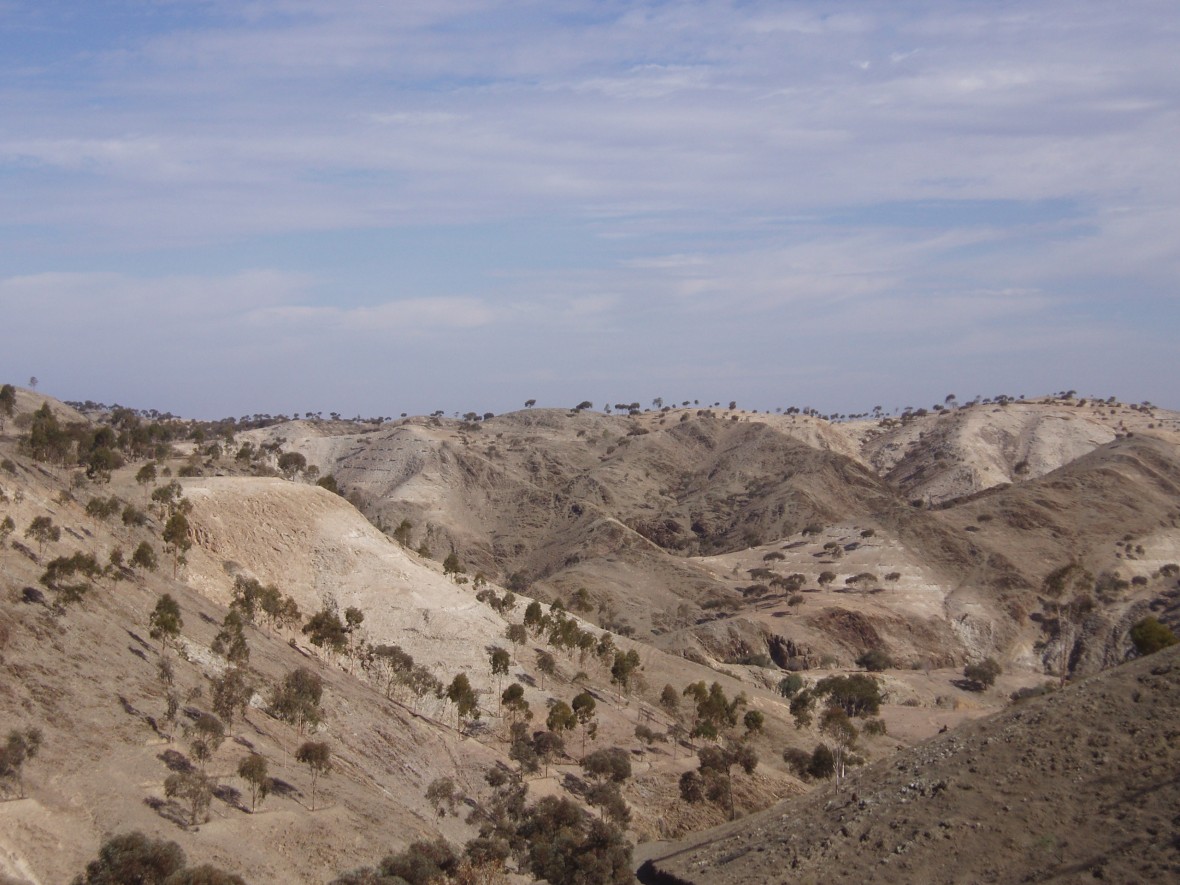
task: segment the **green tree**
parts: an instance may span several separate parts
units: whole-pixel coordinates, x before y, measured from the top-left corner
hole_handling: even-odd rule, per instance
[[[538,669],[542,675],[541,685],[541,689],[544,690],[545,676],[554,677],[556,673],[556,660],[552,654],[546,651],[539,651],[536,657]]]
[[[320,706],[323,688],[322,680],[317,674],[300,666],[286,675],[282,681],[272,689],[270,704],[271,711],[276,717],[295,725],[301,735],[308,725],[313,726],[320,722],[323,714]]]
[[[189,813],[190,825],[195,826],[208,819],[207,812],[213,796],[213,782],[203,770],[194,769],[173,773],[166,778],[164,783],[165,795],[170,798],[176,798],[185,804]]]
[[[315,811],[315,800],[317,785],[319,777],[328,775],[332,769],[331,749],[326,742],[307,741],[296,750],[295,757],[297,761],[308,766],[312,778],[311,797],[311,810]]]
[[[446,699],[456,706],[456,728],[461,734],[464,730],[464,719],[479,719],[478,696],[470,684],[468,677],[464,673],[460,673],[455,676],[445,692]]]
[[[265,800],[271,789],[273,782],[268,773],[268,764],[265,758],[259,754],[253,752],[241,758],[237,770],[237,774],[250,785],[251,795],[251,811],[254,811],[259,800]]]
[[[1002,671],[1000,664],[994,658],[988,657],[984,661],[974,664],[969,664],[964,667],[964,677],[969,689],[975,691],[983,691],[993,685]]]
[[[494,647],[489,656],[492,675],[499,677],[497,688],[498,693],[502,688],[502,680],[503,676],[508,674],[511,657],[507,651],[498,647]]]
[[[1136,622],[1130,630],[1129,635],[1138,655],[1142,656],[1150,654],[1176,644],[1178,640],[1172,630],[1153,616],[1148,616]]]
[[[593,696],[587,690],[575,696],[572,700],[571,705],[572,710],[582,731],[582,755],[585,759],[586,752],[585,748],[587,736],[595,737],[597,729],[596,714],[596,702]]]
[[[307,462],[305,456],[297,452],[286,452],[279,456],[277,463],[279,469],[287,479],[291,480],[300,473],[306,470],[307,466]]]
[[[642,666],[637,650],[631,649],[626,652],[617,651],[611,669],[611,683],[619,686],[626,695],[630,695],[635,674]]]
[[[451,551],[444,560],[443,565],[444,575],[452,576],[456,576],[464,574],[465,570],[456,552]]]
[[[568,704],[559,700],[550,709],[546,721],[546,725],[549,731],[559,735],[576,727],[578,723],[577,718]]]
[[[237,610],[231,608],[223,620],[221,628],[215,636],[211,645],[212,651],[222,656],[233,665],[240,666],[244,665],[249,661],[250,652],[245,633],[243,618]]]
[[[42,557],[45,544],[58,542],[61,537],[61,529],[53,523],[52,517],[42,515],[34,518],[26,529],[24,537],[35,541],[38,545],[38,559]]]
[[[517,648],[528,640],[527,628],[522,624],[509,624],[505,632],[505,636],[513,644],[513,663],[516,659]]]
[[[433,780],[426,790],[425,797],[433,806],[438,817],[445,818],[448,814],[455,815],[458,802],[462,800],[462,794],[456,787],[452,777],[440,777]]]
[[[150,544],[146,541],[142,541],[138,546],[132,555],[130,562],[132,566],[144,569],[150,571],[155,571],[158,566],[158,561],[155,553]]]
[[[220,676],[211,677],[211,705],[214,713],[231,724],[236,715],[244,717],[254,690],[246,669],[240,666],[228,667]]]
[[[171,514],[166,523],[162,536],[166,549],[172,553],[174,565],[173,575],[174,579],[178,572],[179,566],[185,554],[192,546],[189,523],[186,516],[178,511]]]
[[[160,641],[162,651],[169,644],[179,638],[183,625],[183,620],[180,608],[178,604],[171,594],[165,593],[158,600],[149,618],[149,634],[151,638]]]

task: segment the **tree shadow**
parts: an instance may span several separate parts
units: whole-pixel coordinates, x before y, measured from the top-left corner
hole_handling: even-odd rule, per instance
[[[166,749],[156,757],[161,760],[170,771],[177,773],[188,773],[194,771],[194,766],[184,754],[174,749]]]
[[[129,629],[126,631],[129,637],[141,647],[150,651],[153,650],[153,646],[133,631]]]
[[[294,785],[279,778],[271,778],[271,792],[272,794],[288,798],[295,798],[303,795]]]
[[[188,813],[180,804],[173,800],[149,796],[144,799],[144,804],[151,808],[164,819],[169,821],[184,829],[188,829],[190,822],[190,817]]]
[[[227,784],[219,784],[213,790],[213,796],[230,806],[241,811],[249,811],[242,804],[242,795],[241,791]]]

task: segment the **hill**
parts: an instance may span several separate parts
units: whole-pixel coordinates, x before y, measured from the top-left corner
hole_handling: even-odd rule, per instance
[[[1180,711],[1180,652],[1174,648],[1103,673],[1049,696],[1033,699],[856,771],[839,794],[830,786],[695,838],[683,846],[645,847],[653,855],[640,872],[640,882],[667,885],[712,885],[770,881],[850,883],[870,881],[981,882],[1173,881],[1180,873],[1180,847],[1174,835],[1180,806],[1175,773],[1180,769],[1180,746],[1176,740]]]

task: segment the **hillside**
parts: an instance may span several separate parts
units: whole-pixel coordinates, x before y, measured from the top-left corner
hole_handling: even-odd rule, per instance
[[[458,849],[478,835],[503,797],[484,780],[490,768],[523,776],[520,814],[549,797],[589,809],[595,786],[578,764],[585,752],[616,746],[630,762],[616,835],[628,844],[680,838],[725,821],[724,804],[683,799],[679,784],[710,739],[688,734],[702,719],[708,685],[734,706],[717,722],[720,746],[752,749],[758,765],[731,778],[734,813],[740,817],[812,790],[783,759],[784,748],[809,752],[824,738],[814,722],[797,728],[779,683],[790,672],[808,689],[825,677],[860,673],[863,653],[882,654],[880,734],[863,738],[859,751],[876,771],[895,754],[1007,707],[1012,692],[1093,674],[1129,658],[1129,627],[1147,613],[1180,624],[1180,453],[1177,415],[1147,406],[1045,400],[984,404],[872,421],[831,422],[809,415],[680,408],[627,415],[544,409],[453,421],[439,416],[367,423],[316,419],[197,422],[119,408],[78,408],[20,389],[0,435],[0,722],[8,729],[39,727],[44,744],[24,768],[25,799],[10,779],[0,781],[0,877],[37,884],[70,880],[111,834],[132,829],[179,842],[191,859],[235,871],[251,882],[322,882],[439,835]],[[307,730],[283,718],[275,687],[300,667],[323,680],[322,721]],[[251,687],[208,760],[201,760],[195,731],[231,675]],[[205,822],[193,823],[164,780],[191,770],[207,771],[217,789]],[[236,764],[251,750],[267,759],[275,788],[254,814]],[[310,739],[330,744],[335,769],[315,786],[295,752]],[[152,635],[154,609],[166,593],[177,601],[184,625],[169,645]],[[572,722],[545,727],[579,693],[593,700],[594,739]],[[962,665],[987,658],[1000,662],[997,685],[981,692],[963,683]],[[464,798],[441,818],[426,790],[448,778]],[[290,605],[283,616],[242,607],[247,587]],[[528,872],[527,841],[504,869],[489,861],[489,882]],[[512,732],[520,711],[501,704],[501,691],[515,682],[532,721]],[[240,616],[248,661],[234,660],[230,621]],[[563,749],[529,757],[566,726]],[[472,690],[468,708],[447,696],[460,680]],[[526,819],[495,835],[506,845]],[[179,700],[175,723],[167,718],[169,693]],[[163,661],[173,667],[173,686],[160,679]]]
[[[829,786],[675,846],[646,846],[650,859],[640,873],[641,882],[666,885],[703,885],[779,881],[796,883],[925,882],[1163,882],[1180,878],[1180,847],[1174,835],[1180,803],[1175,774],[1180,768],[1180,650],[1170,649],[1093,677],[1050,696],[1029,700],[991,718],[978,721],[853,773],[840,794]]]

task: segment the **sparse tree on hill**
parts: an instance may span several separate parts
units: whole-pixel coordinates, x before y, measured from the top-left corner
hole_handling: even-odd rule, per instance
[[[192,546],[192,542],[189,536],[190,528],[187,518],[183,513],[178,511],[171,514],[165,526],[162,536],[166,548],[172,553],[174,566],[173,577],[175,578],[186,553]]]
[[[4,384],[0,389],[0,432],[5,429],[6,419],[10,418],[14,415],[16,398],[15,395],[15,387],[11,384]]]
[[[510,624],[506,630],[505,636],[513,644],[513,661],[515,664],[517,647],[527,642],[528,638],[527,628],[522,624]]]
[[[596,713],[596,703],[594,697],[587,690],[575,696],[572,700],[571,707],[582,732],[582,755],[585,759],[586,751],[586,740],[588,736],[592,738],[596,737],[597,730]]]
[[[221,628],[215,636],[211,645],[212,651],[222,656],[233,665],[240,666],[244,665],[249,661],[250,652],[245,633],[243,618],[236,609],[231,608],[223,620]]]
[[[158,561],[155,553],[150,544],[146,541],[142,541],[138,546],[132,555],[130,562],[132,566],[150,571],[155,571],[158,566]]]
[[[319,742],[309,741],[302,744],[297,750],[295,756],[297,761],[308,766],[312,778],[311,795],[311,810],[315,811],[315,799],[318,780],[320,776],[327,776],[332,770],[331,750],[327,742]]]
[[[38,545],[38,559],[42,558],[44,546],[48,543],[55,543],[61,539],[61,529],[53,523],[52,517],[44,515],[34,517],[24,534],[24,538],[34,540]]]
[[[313,672],[300,666],[292,671],[273,689],[271,699],[271,711],[275,716],[296,726],[301,735],[307,726],[314,726],[319,723],[323,715],[320,707],[323,685],[321,678]]]
[[[23,768],[26,761],[36,756],[42,744],[43,737],[40,729],[33,727],[24,730],[10,729],[4,744],[0,748],[0,779],[14,780],[17,785],[19,798],[24,798]]]
[[[456,787],[452,777],[440,777],[433,780],[426,790],[425,797],[433,806],[438,817],[443,818],[449,814],[454,815],[459,801],[463,798],[462,794]]]
[[[468,677],[463,673],[458,673],[446,690],[445,697],[456,707],[456,727],[458,731],[463,732],[465,719],[479,719],[478,696],[470,684]]]
[[[240,760],[237,770],[237,774],[250,785],[251,795],[251,812],[255,811],[258,800],[265,800],[270,791],[273,782],[268,773],[268,764],[264,757],[256,753],[251,753]]]
[[[498,682],[497,691],[499,692],[502,688],[502,680],[503,676],[509,674],[510,656],[507,651],[498,647],[494,647],[490,654],[490,661],[491,671],[493,675],[498,677]]]
[[[552,654],[546,651],[539,651],[537,654],[537,667],[542,676],[541,685],[541,689],[544,690],[545,676],[554,677],[556,673],[556,660]]]
[[[160,641],[162,652],[170,643],[174,643],[179,638],[183,625],[183,620],[179,606],[171,594],[165,593],[158,600],[149,618],[149,634],[151,638]]]
[[[825,710],[820,719],[820,730],[831,739],[833,746],[832,751],[837,792],[838,793],[844,777],[847,754],[855,744],[858,732],[845,710],[838,706],[833,705]]]
[[[254,691],[244,667],[234,666],[225,670],[220,676],[212,678],[211,705],[215,714],[222,718],[228,723],[232,723],[235,716],[244,716]]]
[[[201,770],[194,769],[175,773],[168,776],[164,783],[165,795],[170,798],[177,798],[186,805],[189,812],[191,826],[195,826],[207,819],[207,814],[213,792],[213,781]]]

